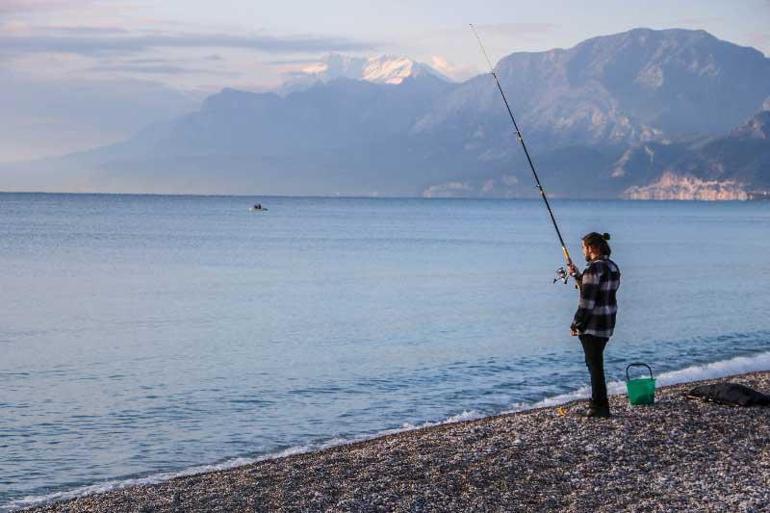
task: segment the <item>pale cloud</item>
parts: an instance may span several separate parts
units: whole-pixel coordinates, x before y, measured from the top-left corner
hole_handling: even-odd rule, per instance
[[[451,65],[447,59],[441,56],[431,56],[431,66],[438,71],[445,74],[450,75],[455,72],[455,67]]]
[[[319,60],[315,58],[308,58],[286,59],[275,59],[267,61],[266,60],[266,64],[273,65],[283,66],[284,65],[298,65],[303,66],[315,63]]]
[[[213,74],[220,76],[238,76],[239,74],[197,67],[189,67],[163,63],[151,64],[128,63],[124,64],[99,65],[88,68],[84,71],[100,73],[105,73],[124,72],[133,75],[143,75],[147,74],[154,75],[170,75]]]
[[[73,3],[86,4],[93,3],[89,0],[81,0],[76,2],[68,0],[3,0],[0,3],[0,14],[16,14],[39,11],[48,11],[63,8],[71,8]]]
[[[8,20],[0,23],[0,34],[5,34],[22,33],[29,30],[29,24],[23,21],[14,19],[12,20]]]
[[[435,69],[444,75],[454,80],[461,81],[477,74],[478,72],[477,68],[472,66],[463,66],[449,61],[446,57],[434,55],[430,57],[430,65]]]
[[[40,29],[51,34],[70,36],[80,36],[103,35],[113,36],[116,35],[126,35],[131,34],[129,30],[120,27],[110,26],[50,26]]]
[[[166,78],[195,75],[202,78],[206,75],[216,75],[217,77],[228,78],[241,77],[242,73],[230,70],[223,69],[226,61],[222,56],[215,54],[202,56],[150,57],[124,58],[108,58],[96,60],[96,64],[82,68],[83,72],[99,75],[108,74],[106,75],[135,76],[150,75],[159,80],[166,80]],[[158,77],[164,74],[168,77]]]
[[[371,49],[377,46],[374,42],[358,41],[341,37],[315,36],[228,35],[213,33],[164,33],[128,32],[122,29],[99,27],[68,27],[63,30],[55,28],[48,30],[38,29],[24,34],[18,33],[4,34],[0,35],[0,48],[5,54],[64,53],[86,56],[111,55],[127,55],[157,49],[190,48],[215,48],[244,49],[272,53],[326,52],[333,51],[358,51]]]

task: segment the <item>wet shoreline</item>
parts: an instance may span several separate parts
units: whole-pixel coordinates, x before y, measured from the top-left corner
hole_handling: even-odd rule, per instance
[[[770,408],[746,408],[723,406],[686,398],[684,393],[698,384],[728,381],[745,384],[766,393],[770,391],[770,371],[668,386],[659,390],[656,405],[649,407],[629,407],[624,395],[611,397],[614,416],[609,420],[583,418],[578,414],[587,408],[585,401],[468,421],[417,429],[313,452],[270,459],[232,469],[175,478],[158,484],[134,486],[23,510],[29,512],[282,512],[364,512],[387,511],[407,512],[470,511],[761,511],[770,501]]]

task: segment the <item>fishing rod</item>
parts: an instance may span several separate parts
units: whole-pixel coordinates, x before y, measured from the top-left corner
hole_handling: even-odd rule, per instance
[[[471,29],[475,36],[482,52],[490,69],[490,73],[494,79],[514,127],[514,132],[523,149],[536,182],[536,186],[539,191],[544,202],[557,235],[560,242],[563,254],[567,267],[571,266],[573,263],[568,250],[562,236],[554,215],[531,158],[508,101],[505,95],[490,59],[489,58],[481,39],[473,24],[469,24]],[[566,284],[569,278],[567,270],[563,267],[559,267],[556,271],[556,277],[552,282],[562,281]]]

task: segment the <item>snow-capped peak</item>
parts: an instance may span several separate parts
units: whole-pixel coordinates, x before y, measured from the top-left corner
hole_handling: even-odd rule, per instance
[[[431,75],[446,80],[444,76],[426,64],[420,63],[405,57],[389,56],[385,55],[371,58],[346,56],[339,54],[330,54],[318,62],[304,66],[299,72],[294,74],[292,82],[313,82],[320,81],[324,82],[340,78],[346,78],[388,84],[401,84],[406,78],[427,75]]]
[[[438,76],[438,73],[428,66],[404,57],[398,57],[380,56],[382,57],[368,58],[361,77],[365,80],[378,83],[399,84],[407,78],[424,74],[433,74]]]

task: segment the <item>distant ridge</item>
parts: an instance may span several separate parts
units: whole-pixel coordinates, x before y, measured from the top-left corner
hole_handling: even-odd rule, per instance
[[[725,136],[679,143],[652,143],[639,145],[628,151],[614,170],[613,177],[622,182],[639,182],[632,177],[649,176],[651,181],[644,185],[631,185],[623,191],[623,197],[634,199],[657,199],[742,200],[765,197],[770,189],[770,111],[762,111]]]
[[[449,82],[428,68],[403,58],[362,59],[331,55],[319,66],[306,69],[307,82],[281,94],[224,90],[206,99],[199,111],[166,124],[154,126],[123,143],[59,159],[2,168],[5,188],[56,190],[66,187],[97,191],[327,195],[529,197],[534,195],[527,165],[515,140],[495,86],[485,74],[460,83]],[[556,197],[657,197],[670,193],[680,199],[740,199],[759,196],[770,188],[767,129],[770,104],[770,60],[759,51],[717,39],[703,30],[635,30],[592,38],[568,49],[509,54],[495,66],[515,111],[546,189]]]

